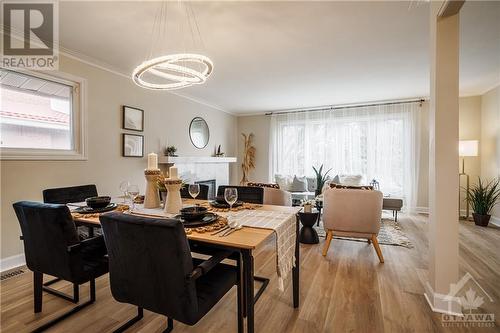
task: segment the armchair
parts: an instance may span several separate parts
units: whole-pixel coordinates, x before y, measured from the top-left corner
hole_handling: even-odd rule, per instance
[[[333,235],[348,237],[365,238],[373,244],[379,259],[382,264],[384,260],[377,238],[380,228],[382,211],[383,193],[375,190],[347,189],[330,189],[325,189],[323,202],[324,208],[323,219],[324,225],[327,235],[325,246],[323,250],[323,257],[327,254]]]

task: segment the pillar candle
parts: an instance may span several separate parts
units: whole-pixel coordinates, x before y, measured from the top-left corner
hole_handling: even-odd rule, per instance
[[[156,153],[152,153],[148,154],[148,165],[147,169],[149,170],[158,169],[158,158]]]
[[[170,167],[169,171],[169,175],[171,179],[178,179],[178,171],[177,167],[173,166],[171,167]]]

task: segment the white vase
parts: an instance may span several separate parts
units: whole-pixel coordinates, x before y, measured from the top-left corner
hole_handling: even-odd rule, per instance
[[[182,201],[180,193],[180,189],[182,185],[183,184],[166,184],[167,192],[167,194],[164,207],[164,211],[165,213],[174,214],[179,214],[182,207]]]

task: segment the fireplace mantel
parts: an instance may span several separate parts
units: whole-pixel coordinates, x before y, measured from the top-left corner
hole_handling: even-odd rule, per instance
[[[230,163],[238,162],[236,157],[221,157],[199,156],[180,156],[176,157],[164,156],[159,156],[159,167],[163,172],[166,177],[168,174],[168,169],[172,166],[176,165],[179,177],[187,183],[194,183],[215,180],[216,188],[221,185],[229,185],[229,175]]]
[[[204,163],[234,163],[237,161],[236,157],[222,157],[200,156],[178,156],[174,157],[170,156],[159,156],[159,164],[181,164]]]

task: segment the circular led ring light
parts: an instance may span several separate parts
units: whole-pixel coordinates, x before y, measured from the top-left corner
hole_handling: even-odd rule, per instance
[[[162,56],[144,62],[136,68],[132,74],[132,78],[137,85],[146,88],[158,90],[171,90],[178,89],[190,86],[194,84],[199,84],[204,83],[213,70],[213,63],[208,57],[197,54],[174,54],[172,55]],[[172,82],[163,84],[148,82],[142,78],[148,72],[153,75],[172,81]],[[204,69],[199,71],[189,67],[178,64],[181,63],[198,63],[204,65]],[[171,73],[163,71],[166,70]],[[178,73],[178,75],[172,73]]]

